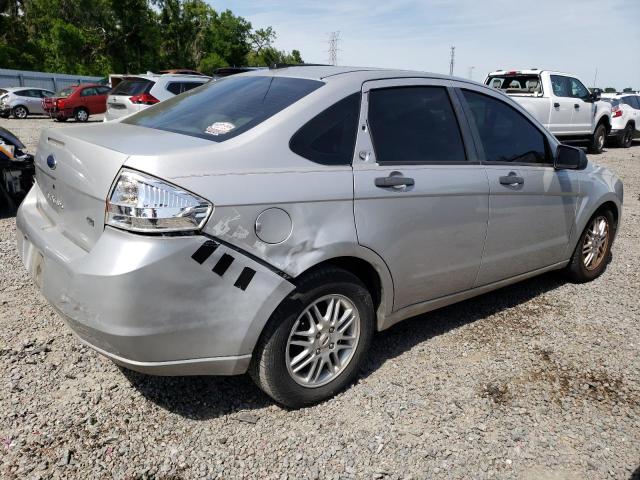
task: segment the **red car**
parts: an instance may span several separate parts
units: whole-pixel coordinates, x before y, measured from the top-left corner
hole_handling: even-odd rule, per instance
[[[104,113],[106,110],[106,102],[110,87],[98,84],[82,84],[68,87],[59,92],[53,97],[42,99],[43,110],[51,117],[59,121],[65,121],[70,118],[74,118],[79,122],[86,122],[90,115]]]

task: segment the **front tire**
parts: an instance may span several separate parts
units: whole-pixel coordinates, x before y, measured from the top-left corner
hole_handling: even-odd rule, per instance
[[[367,353],[374,330],[374,308],[370,293],[358,278],[349,272],[335,267],[324,267],[305,275],[297,281],[297,289],[283,301],[273,314],[263,332],[254,352],[249,372],[256,384],[266,393],[279,403],[290,408],[298,408],[314,404],[331,397],[354,381]]]
[[[588,148],[588,152],[592,154],[598,154],[602,153],[604,146],[607,134],[607,129],[604,123],[597,124],[597,126],[592,137]]]
[[[630,148],[632,145],[634,133],[634,129],[632,125],[628,124],[625,128],[621,136],[617,140],[617,146],[624,148]]]
[[[579,240],[569,264],[565,269],[565,273],[569,279],[576,283],[583,283],[591,281],[600,276],[605,270],[611,258],[611,247],[615,235],[616,227],[613,213],[609,209],[598,211],[592,216],[584,230]]]
[[[14,107],[12,110],[12,114],[14,118],[19,119],[26,119],[28,115],[28,111],[26,107],[25,107],[21,105]]]

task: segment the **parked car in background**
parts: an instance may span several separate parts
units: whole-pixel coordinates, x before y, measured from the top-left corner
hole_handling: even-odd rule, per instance
[[[617,146],[625,148],[631,147],[634,138],[640,137],[640,95],[632,93],[612,94],[604,93],[601,98],[612,105],[612,127],[609,133],[609,139],[613,141]]]
[[[42,133],[36,157],[36,183],[17,214],[17,242],[22,261],[47,299],[82,340],[121,366],[149,373],[173,375],[240,374],[248,371],[259,386],[279,402],[290,407],[309,405],[334,395],[357,377],[374,333],[402,320],[558,268],[577,283],[593,280],[605,271],[621,214],[624,186],[608,169],[590,163],[582,149],[560,144],[537,120],[509,97],[475,82],[420,72],[309,66],[241,74],[198,88],[119,121],[88,128],[49,129]]]
[[[81,84],[68,87],[60,91],[53,97],[42,99],[43,110],[51,117],[58,121],[65,121],[73,117],[77,122],[85,122],[89,119],[90,115],[100,114],[105,112],[107,95],[111,88],[100,84]]]
[[[576,76],[558,72],[535,69],[524,70],[496,71],[488,74],[484,84],[504,92],[520,104],[562,142],[580,141],[588,143],[590,153],[600,153],[603,149],[606,138],[611,129],[611,105],[600,100],[600,91],[590,92]]]
[[[200,72],[195,70],[185,69],[169,69],[167,70],[161,70],[157,72],[160,74],[178,74],[193,75],[206,76],[206,75]]]
[[[104,120],[111,121],[137,112],[162,101],[195,88],[209,81],[210,77],[202,75],[160,74],[147,74],[143,75],[126,76],[113,88],[107,100],[107,109]]]
[[[242,73],[260,70],[266,70],[268,67],[223,67],[216,69],[213,73],[213,78],[221,78]]]
[[[0,92],[0,116],[7,118],[11,116],[18,119],[25,119],[31,114],[45,114],[42,105],[42,99],[53,96],[54,92],[46,89],[31,87],[14,87],[12,88],[3,88]]]

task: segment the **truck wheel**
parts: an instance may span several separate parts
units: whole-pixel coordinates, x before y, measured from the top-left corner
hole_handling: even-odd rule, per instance
[[[333,396],[354,380],[367,353],[374,330],[374,308],[370,293],[358,278],[349,272],[335,267],[324,267],[301,277],[297,282],[297,289],[285,299],[272,315],[255,349],[249,371],[253,379],[261,389],[279,403],[290,408],[297,408],[311,405]]]
[[[630,148],[632,144],[634,133],[634,129],[632,125],[628,124],[624,130],[622,134],[617,140],[617,146],[624,148]]]
[[[26,119],[28,115],[28,111],[27,108],[21,105],[17,105],[19,106],[14,107],[12,111],[12,114],[14,118],[19,119]]]
[[[603,152],[604,144],[606,139],[607,131],[606,126],[601,122],[596,128],[591,140],[590,144],[588,148],[588,152],[592,154],[599,154]]]
[[[87,121],[89,117],[89,112],[84,108],[80,108],[75,111],[74,116],[76,122],[87,122]]]
[[[610,260],[612,243],[615,235],[615,223],[612,211],[608,209],[604,209],[597,212],[592,216],[579,239],[571,260],[564,272],[569,279],[576,283],[584,283],[593,280],[602,274]]]

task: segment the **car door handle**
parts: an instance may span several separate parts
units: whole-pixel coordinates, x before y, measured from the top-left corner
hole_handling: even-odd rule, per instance
[[[574,108],[577,109],[581,108],[580,107],[579,104],[574,104]]]
[[[408,186],[413,186],[415,183],[414,179],[412,178],[400,176],[391,176],[387,177],[381,177],[375,178],[375,186],[383,188],[393,187]]]
[[[500,184],[510,186],[520,185],[524,184],[524,178],[519,176],[513,175],[506,175],[508,176],[503,176],[499,177],[499,180]]]
[[[553,104],[554,108],[558,108],[560,107],[560,103],[556,102]]]

